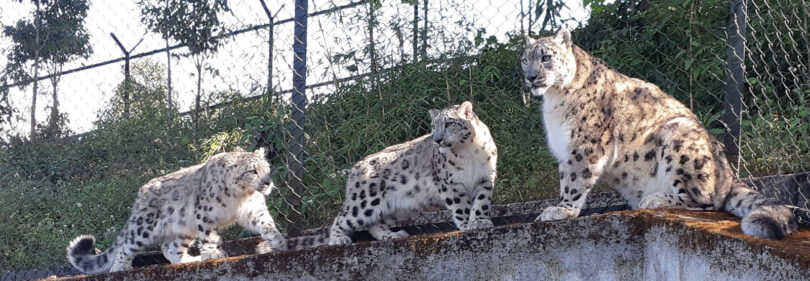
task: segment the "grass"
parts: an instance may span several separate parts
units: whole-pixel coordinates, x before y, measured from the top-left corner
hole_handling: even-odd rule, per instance
[[[489,126],[498,146],[499,160],[494,202],[498,204],[558,197],[556,163],[546,146],[541,112],[536,105],[527,108],[521,96],[516,42],[505,44],[488,41],[475,57],[458,56],[450,61],[407,65],[380,74],[373,80],[361,79],[341,84],[336,93],[313,100],[307,109],[304,187],[300,220],[291,221],[286,218],[290,210],[284,198],[289,195],[286,147],[291,121],[286,107],[262,99],[249,102],[237,102],[208,112],[195,130],[187,118],[170,119],[164,103],[165,92],[159,77],[163,70],[156,66],[134,67],[132,75],[139,85],[118,89],[132,91],[132,116],[123,118],[120,102],[113,100],[97,122],[98,131],[80,141],[67,139],[35,142],[15,141],[0,150],[0,270],[15,270],[65,264],[65,246],[79,234],[95,234],[101,249],[108,247],[128,217],[130,208],[140,186],[150,179],[199,162],[218,152],[229,150],[238,145],[251,149],[257,146],[271,147],[278,189],[268,199],[268,204],[282,228],[293,225],[302,228],[326,225],[335,214],[342,201],[345,178],[342,172],[364,156],[388,146],[409,140],[429,132],[428,108],[440,108],[467,100],[473,101],[475,113]],[[756,132],[745,136],[744,157],[750,171],[771,173],[777,162],[797,170],[805,169],[806,141],[808,127],[794,120],[782,123],[755,121],[745,124],[746,132]],[[223,232],[225,240],[251,235],[237,226]],[[239,101],[239,93],[214,93],[216,101]],[[785,143],[797,144],[789,149],[802,152],[796,157],[776,152]],[[809,112],[798,120],[807,119]]]
[[[300,221],[285,221],[285,215],[290,211],[284,199],[289,193],[286,183],[285,134],[290,122],[283,108],[263,100],[233,104],[211,112],[201,122],[195,140],[193,128],[187,121],[168,122],[165,105],[132,102],[138,106],[136,115],[121,119],[119,106],[113,102],[98,123],[99,131],[81,141],[66,140],[16,143],[0,152],[0,225],[0,269],[15,270],[65,264],[65,246],[77,235],[92,234],[97,237],[98,247],[103,249],[110,245],[125,221],[140,186],[150,179],[196,163],[217,152],[229,150],[238,145],[251,149],[257,145],[272,146],[275,156],[271,161],[276,166],[279,189],[268,198],[268,203],[283,228],[294,222],[298,227],[324,226],[331,220],[342,201],[345,178],[341,172],[366,155],[391,145],[412,139],[429,132],[428,110],[472,100],[477,114],[489,126],[499,148],[499,176],[494,202],[503,203],[556,197],[556,164],[544,144],[541,115],[538,107],[525,107],[519,93],[518,70],[512,62],[516,61],[516,52],[507,45],[491,45],[479,57],[459,59],[445,63],[411,65],[380,75],[380,88],[371,87],[371,80],[360,80],[342,85],[330,100],[313,100],[308,109],[307,138],[304,185],[308,188],[302,195],[302,216]],[[131,96],[148,100],[161,100],[162,89],[142,86]],[[237,226],[224,231],[225,240],[251,235]],[[224,93],[233,100],[238,94]]]
[[[1,262],[3,269],[11,269],[64,263],[64,249],[71,238],[82,234],[93,233],[99,238],[101,247],[108,245],[129,215],[129,206],[123,202],[133,202],[136,193],[128,183],[144,181],[145,177],[123,178],[113,181],[102,181],[91,183],[63,183],[52,185],[33,182],[10,189],[0,190],[0,196],[3,200],[0,210],[4,215],[3,225],[8,226],[0,229],[2,256]]]

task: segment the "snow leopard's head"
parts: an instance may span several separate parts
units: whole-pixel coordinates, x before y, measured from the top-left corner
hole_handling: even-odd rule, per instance
[[[228,183],[228,188],[235,188],[238,190],[253,190],[266,195],[270,193],[274,187],[274,184],[271,177],[272,171],[271,165],[265,160],[265,148],[260,148],[252,152],[245,152],[238,149],[232,152],[223,153],[213,156],[209,162],[215,162],[209,168],[207,180],[212,181],[222,181]]]
[[[535,40],[527,37],[527,45],[521,57],[521,65],[524,76],[524,82],[526,87],[530,88],[533,96],[538,97],[543,95],[551,88],[562,89],[573,80],[576,70],[576,62],[573,52],[573,45],[570,31],[566,30],[560,30],[556,35],[540,38]]]
[[[448,149],[454,146],[471,142],[475,136],[475,125],[480,122],[473,110],[472,102],[466,101],[459,105],[453,105],[440,110],[432,108],[429,112],[432,122],[432,138],[434,142],[439,148],[442,153]]]

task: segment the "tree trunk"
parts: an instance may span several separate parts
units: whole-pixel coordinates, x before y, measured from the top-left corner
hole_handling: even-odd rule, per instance
[[[198,136],[198,125],[200,110],[201,90],[201,75],[203,60],[202,55],[198,55],[195,61],[195,65],[197,72],[197,91],[195,99],[195,108],[193,117],[194,129],[194,134],[195,140]]]
[[[397,38],[400,52],[400,56],[399,63],[403,65],[406,61],[406,52],[404,49],[405,34],[405,29],[403,29],[404,25],[402,26],[397,26]]]
[[[382,100],[382,96],[379,90],[378,82],[379,78],[377,74],[378,68],[376,53],[376,49],[374,35],[375,8],[374,3],[369,3],[368,12],[368,22],[369,44],[369,51],[371,63],[371,70],[373,77],[372,81],[373,85],[373,89],[378,92],[380,101]]]
[[[418,1],[414,1],[414,5],[413,26],[413,63],[417,63],[418,61],[418,27],[419,19],[418,15],[419,9]]]
[[[274,18],[270,17],[269,33],[268,44],[268,70],[267,85],[268,101],[271,105],[274,104],[274,92],[272,80],[273,70],[273,54],[274,32]]]
[[[428,0],[424,0],[423,13],[423,17],[424,27],[422,31],[422,60],[425,61],[427,60],[427,39],[429,22],[428,17]]]
[[[543,21],[541,25],[540,31],[550,30],[554,30],[555,23],[554,14],[554,5],[553,0],[546,0],[544,4],[546,5],[545,9],[545,13]]]
[[[166,48],[167,62],[167,108],[168,126],[171,127],[174,125],[174,106],[172,96],[172,86],[171,63],[171,53],[167,31],[163,30],[163,35],[165,43]],[[165,0],[164,2],[166,6],[164,12],[164,14],[168,19],[169,15],[169,1]],[[173,130],[169,129],[169,135],[171,138]]]
[[[167,99],[168,115],[170,122],[173,121],[173,111],[172,90],[172,86],[171,81],[172,83],[171,68],[171,53],[169,49],[169,41],[167,37],[165,40],[166,47],[167,63]]]
[[[30,139],[35,141],[36,135],[36,105],[37,101],[38,83],[38,72],[39,68],[38,63],[38,50],[35,50],[35,54],[36,58],[34,64],[34,74],[33,91],[32,98],[30,128]]]
[[[523,0],[521,0],[520,3],[521,12],[520,15],[520,26],[521,36],[523,36],[523,39],[524,41],[527,34],[525,31],[524,24],[525,19],[524,4]],[[525,44],[528,42],[522,42]]]
[[[50,70],[52,89],[52,100],[53,102],[51,107],[49,124],[47,126],[47,134],[49,138],[55,138],[59,137],[59,132],[61,132],[59,121],[59,112],[58,89],[58,85],[60,78],[59,73],[61,73],[62,66],[60,64],[59,66],[53,65]]]
[[[39,61],[40,39],[40,29],[41,25],[40,12],[40,1],[34,1],[36,6],[35,23],[35,33],[34,66],[34,79],[31,110],[30,139],[35,141],[36,135],[36,103],[38,91],[38,83]]]

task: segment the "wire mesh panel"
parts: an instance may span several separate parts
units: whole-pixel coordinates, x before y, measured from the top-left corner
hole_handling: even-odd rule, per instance
[[[807,103],[810,96],[810,28],[808,21],[810,17],[810,4],[806,1],[794,1],[758,0],[741,3],[747,17],[743,30],[745,30],[744,60],[745,66],[745,86],[742,93],[741,128],[740,144],[742,157],[740,167],[740,176],[747,177],[800,173],[807,172],[810,168],[808,162],[810,155],[810,126],[807,121],[810,120],[810,108]],[[790,200],[794,204],[807,209],[810,191],[806,177],[793,177],[793,188],[776,189],[771,191],[776,196]]]
[[[809,4],[804,0],[700,1],[568,1],[546,0],[498,1],[409,0],[405,1],[250,1],[202,1],[155,0],[130,3],[91,1],[82,24],[92,51],[58,61],[41,53],[39,59],[23,60],[13,52],[22,42],[12,35],[19,21],[37,27],[37,1],[16,2],[1,8],[5,34],[0,41],[0,65],[7,65],[0,77],[0,199],[1,223],[12,227],[0,229],[0,268],[14,270],[64,265],[64,246],[78,234],[95,234],[102,249],[110,245],[128,216],[139,186],[153,178],[203,161],[213,155],[240,146],[249,150],[266,146],[278,189],[267,202],[284,232],[295,234],[306,229],[328,226],[341,208],[348,173],[354,163],[385,148],[430,133],[429,111],[472,100],[476,114],[488,126],[498,146],[498,177],[493,199],[496,204],[517,203],[495,211],[499,224],[532,221],[540,205],[522,202],[558,197],[557,164],[546,146],[539,100],[530,98],[522,86],[518,58],[526,36],[548,35],[560,28],[573,29],[574,42],[623,73],[652,82],[690,107],[715,136],[724,140],[730,150],[739,147],[736,163],[741,177],[749,178],[807,172],[810,82],[808,34]],[[183,13],[177,3],[208,3],[215,11],[217,23],[192,35],[151,22]],[[769,194],[806,208],[809,194],[807,177],[793,176],[790,185],[772,177],[752,181]],[[399,226],[428,232],[451,228],[447,211],[417,213]],[[252,235],[239,227],[223,232],[227,240]],[[596,202],[588,212],[602,212],[623,208]],[[39,45],[64,44],[61,38],[43,36]],[[39,23],[44,35],[51,23]],[[200,46],[216,46],[197,53]],[[206,40],[188,41],[189,36]],[[40,11],[48,10],[47,0]]]

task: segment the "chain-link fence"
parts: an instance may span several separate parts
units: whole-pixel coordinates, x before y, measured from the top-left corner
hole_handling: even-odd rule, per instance
[[[488,125],[499,147],[498,179],[494,201],[500,204],[558,197],[556,163],[545,145],[539,101],[530,99],[522,87],[518,58],[525,35],[545,35],[559,28],[574,28],[574,41],[621,72],[653,82],[691,108],[712,133],[725,140],[730,156],[743,178],[806,172],[809,145],[810,50],[807,39],[810,10],[804,0],[708,1],[486,1],[416,0],[387,2],[373,1],[300,1],[279,2],[244,0],[227,2],[227,9],[218,10],[219,23],[201,33],[218,47],[196,53],[198,42],[175,36],[168,27],[150,28],[144,7],[157,7],[157,18],[165,17],[175,1],[141,1],[123,4],[91,1],[83,25],[92,51],[60,60],[55,56],[11,56],[18,43],[9,27],[1,44],[7,69],[2,78],[0,112],[3,117],[2,165],[10,171],[0,176],[0,207],[4,224],[16,229],[0,229],[0,264],[3,268],[20,269],[62,264],[65,244],[78,234],[96,234],[101,248],[108,246],[126,219],[139,186],[150,179],[239,145],[249,149],[265,145],[276,173],[277,191],[268,200],[277,220],[288,234],[329,224],[341,207],[347,170],[364,156],[430,132],[427,110],[471,100],[480,119]],[[19,19],[38,26],[34,3],[25,1],[2,8],[2,24],[13,27]],[[808,177],[793,177],[792,191],[774,189],[770,193],[806,208]],[[530,221],[536,213],[529,209],[522,214],[510,213],[499,222]],[[426,213],[406,224],[426,225],[440,220],[440,213]],[[58,44],[61,37],[44,36],[50,23],[41,22],[42,41]],[[229,230],[228,239],[250,235],[238,229]],[[188,17],[172,23],[193,26]],[[220,1],[190,1],[215,5]],[[40,8],[43,20],[48,3]]]

